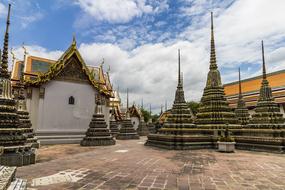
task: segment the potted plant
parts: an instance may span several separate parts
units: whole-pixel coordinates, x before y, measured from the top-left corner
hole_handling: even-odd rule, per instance
[[[221,152],[225,152],[229,153],[230,152],[234,152],[235,148],[235,143],[236,145],[234,138],[233,139],[230,135],[230,133],[228,129],[228,125],[225,130],[225,131],[224,135],[220,137],[217,143],[218,143],[218,150]]]

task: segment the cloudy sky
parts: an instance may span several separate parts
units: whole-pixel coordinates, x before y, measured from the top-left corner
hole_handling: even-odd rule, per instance
[[[97,65],[105,58],[105,70],[110,64],[111,68],[111,77],[114,87],[119,87],[124,104],[126,88],[130,90],[130,101],[140,104],[142,97],[147,108],[151,102],[154,111],[159,112],[161,104],[164,105],[167,100],[169,108],[172,104],[177,82],[177,50],[181,48],[181,59],[184,82],[185,95],[187,100],[199,101],[204,87],[209,64],[210,12],[214,11],[214,17],[216,48],[218,65],[222,74],[223,83],[231,82],[237,80],[237,68],[241,67],[243,79],[260,74],[261,54],[260,40],[264,40],[267,66],[269,72],[285,69],[285,60],[285,0],[144,0],[50,0],[46,1],[40,0],[11,0],[12,6],[10,34],[10,45],[16,53],[18,59],[22,59],[23,53],[21,46],[24,42],[30,54],[56,60],[70,45],[73,33],[75,33],[79,49],[87,65]],[[7,10],[7,0],[0,0],[0,35],[3,36],[5,19]]]

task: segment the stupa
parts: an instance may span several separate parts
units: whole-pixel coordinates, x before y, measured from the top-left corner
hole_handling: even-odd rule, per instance
[[[230,108],[226,99],[224,89],[221,80],[221,78],[216,61],[215,45],[214,38],[213,18],[213,14],[211,12],[211,46],[210,61],[210,65],[208,74],[207,78],[206,87],[204,88],[203,95],[201,99],[201,104],[197,114],[195,124],[200,128],[217,129],[221,129],[226,128],[227,123],[229,128],[234,128],[241,127],[238,122],[238,120],[235,115]]]
[[[156,134],[149,134],[148,139],[145,145],[158,147],[161,148],[181,150],[182,149],[191,149],[208,147],[212,145],[211,138],[208,136],[200,135],[203,134],[203,130],[197,129],[193,121],[193,117],[192,113],[185,100],[182,79],[180,69],[180,51],[178,51],[178,83],[175,95],[175,99],[171,110],[169,115],[163,125],[161,129],[160,128]]]
[[[95,113],[94,113],[88,129],[86,133],[86,135],[81,142],[81,146],[98,146],[115,145],[115,143],[116,143],[111,134],[110,130],[109,130],[106,121],[105,123],[104,115],[102,112],[102,110],[101,101],[99,96],[97,96],[95,104]]]
[[[144,120],[144,118],[142,114],[141,113],[140,120],[138,127],[137,132],[139,136],[146,136],[150,133],[149,132],[148,128]]]
[[[10,12],[11,6],[9,3],[5,36],[4,39],[4,44],[0,72],[0,147],[3,146],[3,153],[0,157],[0,165],[13,166],[20,166],[27,165],[35,163],[35,151],[32,147],[32,143],[27,143],[26,138],[24,135],[24,131],[21,127],[18,114],[17,113],[16,102],[13,98],[12,95],[10,75],[8,71],[8,47],[10,16]]]
[[[16,100],[17,104],[17,113],[19,117],[20,125],[20,126],[23,130],[23,132],[27,139],[26,143],[31,143],[33,148],[39,148],[40,146],[40,145],[37,138],[36,139],[35,134],[32,127],[32,122],[31,124],[29,113],[27,110],[26,100],[24,92],[25,91],[24,86],[24,82],[23,73],[22,75],[19,82],[18,80],[16,87],[14,89],[14,96]]]
[[[285,138],[284,134],[285,130],[284,118],[278,106],[275,102],[273,97],[271,88],[267,79],[266,72],[264,55],[264,51],[263,42],[262,43],[262,65],[263,77],[260,90],[259,98],[256,106],[255,111],[248,125],[244,126],[242,130],[233,130],[233,133],[237,142],[236,147],[240,149],[255,150],[267,151],[274,152],[285,153]]]
[[[237,104],[237,108],[235,110],[236,117],[237,117],[240,123],[240,124],[244,126],[244,125],[248,124],[250,117],[249,119],[249,114],[248,110],[245,105],[245,103],[243,99],[242,92],[241,82],[240,71],[240,67],[239,70],[239,95]]]
[[[152,120],[152,112],[151,105],[150,103],[149,111],[150,115],[150,119],[147,124],[147,126],[149,133],[156,133],[156,129],[155,125]]]
[[[121,127],[118,134],[117,135],[116,139],[120,140],[135,139],[139,139],[139,136],[134,128],[130,117],[129,108],[128,89],[127,91],[127,108],[125,116],[121,123]]]
[[[115,111],[113,107],[110,119],[110,130],[113,137],[116,137],[119,131],[119,125],[115,118]]]

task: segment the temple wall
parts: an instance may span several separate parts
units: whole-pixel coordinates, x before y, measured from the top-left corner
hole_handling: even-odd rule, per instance
[[[30,111],[33,128],[36,129],[36,132],[77,132],[85,132],[88,127],[94,112],[95,104],[95,99],[94,95],[97,91],[89,84],[71,82],[57,81],[52,81],[42,86],[45,90],[44,97],[40,98],[39,93],[39,88],[33,88],[33,94],[32,99],[28,99],[27,103],[28,105],[28,110]],[[103,112],[107,121],[109,121],[109,107],[105,106],[103,108]],[[75,100],[75,105],[70,105],[68,101],[70,96],[73,96]]]
[[[39,88],[31,88],[32,90],[32,98],[27,98],[27,110],[28,110],[30,114],[30,118],[32,123],[32,128],[35,130],[39,129],[38,128],[38,117],[39,109],[38,111],[39,105]]]

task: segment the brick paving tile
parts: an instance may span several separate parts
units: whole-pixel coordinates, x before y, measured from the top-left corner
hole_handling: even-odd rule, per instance
[[[78,145],[63,145],[43,146],[38,151],[38,164],[17,168],[17,177],[23,178],[28,180],[28,187],[34,190],[70,190],[77,189],[84,190],[91,189],[122,190],[126,189],[133,190],[160,190],[164,189],[169,190],[183,189],[199,190],[197,189],[212,190],[224,189],[241,190],[246,189],[250,190],[285,189],[285,155],[256,152],[244,151],[237,150],[234,154],[226,154],[220,153],[215,150],[193,150],[177,151],[146,147],[140,143],[146,140],[144,137],[139,140],[123,141],[117,141],[116,146],[98,147],[91,147],[85,148]],[[64,172],[70,173],[74,176],[65,176],[72,181],[58,183],[60,180],[48,177],[59,173],[66,175]],[[33,182],[37,178],[41,178],[50,182],[49,185],[36,186],[32,186]]]

